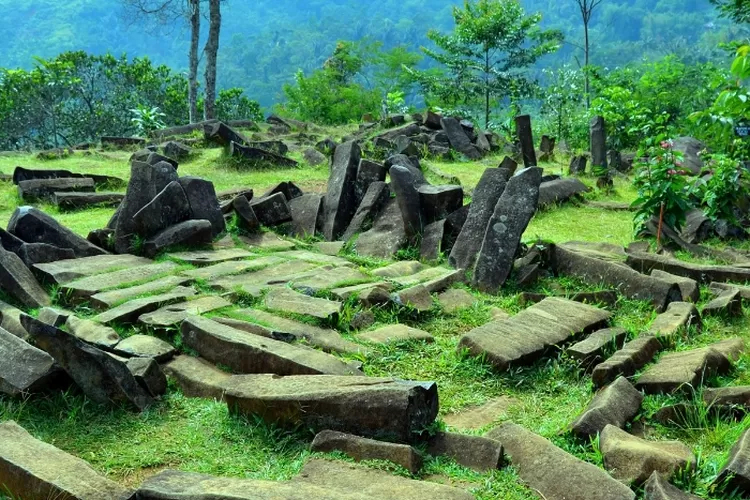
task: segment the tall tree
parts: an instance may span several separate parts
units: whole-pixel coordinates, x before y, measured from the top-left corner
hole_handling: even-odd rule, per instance
[[[731,19],[739,23],[750,23],[750,2],[747,0],[710,0],[711,4],[716,5],[722,13],[722,15]]]
[[[590,93],[590,77],[589,73],[590,57],[590,36],[589,32],[590,22],[595,9],[604,1],[602,0],[575,0],[579,8],[584,28],[584,57],[585,61],[584,65],[585,83],[584,81],[585,89],[587,110],[589,109],[591,104]]]
[[[197,122],[199,118],[197,106],[198,96],[198,86],[199,44],[200,37],[201,17],[200,0],[122,0],[128,15],[131,19],[136,20],[146,17],[156,20],[161,26],[175,26],[177,20],[189,20],[191,36],[188,67],[188,85],[189,119],[191,123]]]
[[[209,29],[208,38],[205,47],[206,59],[205,80],[206,84],[204,106],[204,118],[208,120],[216,117],[215,105],[216,99],[217,61],[221,24],[221,0],[209,0]]]
[[[534,82],[527,77],[526,70],[542,56],[557,51],[563,35],[557,30],[541,30],[538,26],[541,20],[541,13],[526,15],[519,0],[465,0],[463,7],[453,7],[455,27],[452,33],[446,35],[432,29],[427,36],[438,47],[439,51],[423,48],[424,53],[442,65],[442,69],[437,72],[414,72],[427,93],[438,98],[442,103],[472,105],[480,101],[484,116],[485,127],[489,126],[493,100],[511,96],[517,98],[529,95],[534,87]]]

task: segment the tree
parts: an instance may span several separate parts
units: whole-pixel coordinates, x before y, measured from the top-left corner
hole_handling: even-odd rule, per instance
[[[209,0],[209,29],[208,38],[205,46],[206,58],[205,80],[206,84],[204,106],[204,118],[207,120],[216,118],[216,108],[215,110],[216,98],[217,60],[219,45],[219,41],[221,25],[221,0]]]
[[[579,8],[584,27],[584,57],[585,61],[584,65],[585,83],[584,81],[585,88],[587,110],[590,107],[591,102],[590,95],[590,77],[588,72],[590,63],[590,41],[589,28],[591,19],[594,11],[604,0],[575,0]]]
[[[525,75],[525,70],[542,56],[557,51],[563,36],[559,31],[539,29],[541,14],[537,13],[527,16],[518,0],[465,0],[463,8],[453,7],[455,26],[453,33],[446,35],[432,29],[427,36],[440,50],[422,49],[425,54],[444,67],[440,71],[414,72],[427,93],[450,105],[473,105],[481,101],[484,117],[485,126],[489,127],[493,100],[512,96],[517,99],[531,94],[535,84]]]
[[[746,0],[710,0],[711,4],[717,6],[721,12],[723,16],[727,17],[739,23],[750,23],[750,3]]]

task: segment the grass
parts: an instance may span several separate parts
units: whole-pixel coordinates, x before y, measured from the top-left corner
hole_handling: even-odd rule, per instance
[[[138,486],[144,478],[165,468],[229,476],[283,481],[296,475],[307,457],[312,434],[306,429],[280,429],[257,421],[229,415],[225,404],[185,398],[172,386],[167,396],[140,416],[122,410],[100,407],[72,391],[18,401],[0,398],[0,420],[14,419],[37,437],[88,461],[96,470],[127,486]],[[440,417],[503,396],[515,400],[501,420],[509,419],[547,438],[579,458],[602,465],[597,442],[583,442],[566,433],[567,427],[592,399],[591,379],[572,364],[561,350],[532,365],[498,373],[480,359],[468,356],[456,348],[463,333],[490,320],[490,308],[497,307],[512,314],[522,310],[517,290],[511,282],[500,294],[491,296],[468,289],[477,299],[476,305],[446,316],[435,309],[422,314],[394,305],[373,308],[376,327],[397,322],[427,331],[435,337],[435,343],[408,342],[373,347],[375,354],[367,358],[363,368],[367,375],[436,381],[440,390]],[[707,412],[699,412],[689,428],[660,425],[650,418],[661,406],[694,400],[690,393],[669,397],[648,395],[634,425],[645,426],[649,439],[680,439],[702,458],[696,474],[681,474],[677,481],[681,486],[709,498],[722,498],[708,487],[725,460],[729,449],[750,420],[738,422],[711,418]],[[623,245],[632,241],[632,214],[569,204],[537,213],[522,239],[529,244],[539,239],[561,243],[569,240],[602,241]],[[179,167],[180,175],[197,175],[213,181],[218,191],[249,185],[259,194],[281,181],[292,180],[306,191],[324,192],[328,173],[328,166],[281,170],[240,171],[226,164],[219,149],[205,149]],[[428,458],[419,477],[469,488],[480,499],[524,499],[533,497],[511,467],[481,475],[446,459]],[[0,172],[11,173],[15,165],[96,173],[128,178],[128,152],[80,154],[58,161],[41,161],[30,155],[0,156]],[[740,319],[706,318],[703,330],[681,338],[675,348],[679,350],[700,347],[735,334],[750,342],[750,320]],[[655,314],[649,304],[620,298],[612,324],[624,327],[632,338],[645,331]],[[104,209],[62,213],[44,204],[42,208],[81,235],[106,224],[114,210]],[[475,186],[484,168],[498,166],[503,156],[492,156],[480,162],[431,162],[439,170],[459,178],[468,192]],[[548,292],[555,289],[567,292],[602,289],[565,278],[548,278],[529,291]],[[629,202],[636,196],[627,179],[616,178],[614,193],[590,192],[587,199]],[[14,185],[0,183],[0,224],[4,225],[19,202]],[[749,356],[745,355],[733,373],[715,381],[724,385],[750,384]],[[386,264],[383,260],[355,256],[348,244],[341,253],[367,272]],[[347,321],[362,307],[349,299],[338,325],[313,324],[336,327],[350,339]],[[568,170],[565,157],[544,166],[546,174]],[[336,138],[352,131],[323,130]],[[263,308],[261,299],[252,299],[244,304]],[[211,293],[205,282],[196,283],[199,291]],[[414,252],[404,251],[398,258],[415,258]],[[243,320],[234,309],[222,313]],[[393,467],[376,462],[370,465],[389,470]],[[289,154],[300,160],[301,152],[295,149]],[[585,184],[594,185],[594,178],[583,177]],[[118,329],[125,337],[132,329]],[[470,433],[483,434],[490,426]]]

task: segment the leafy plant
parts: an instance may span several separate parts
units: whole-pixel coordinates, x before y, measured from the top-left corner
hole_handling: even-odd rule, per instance
[[[166,115],[157,107],[138,106],[138,108],[132,109],[130,110],[133,115],[131,121],[135,126],[136,130],[139,135],[147,136],[152,132],[163,128],[166,126],[163,119]]]
[[[741,200],[747,196],[750,179],[747,171],[739,162],[721,154],[715,154],[707,157],[707,164],[710,169],[711,177],[707,180],[699,180],[698,189],[705,214],[713,220],[724,219],[735,224],[737,223],[735,211]]]
[[[260,105],[257,101],[250,99],[244,95],[244,90],[240,88],[232,88],[220,91],[216,103],[216,115],[218,119],[223,121],[236,120],[247,120],[262,121],[264,118]]]

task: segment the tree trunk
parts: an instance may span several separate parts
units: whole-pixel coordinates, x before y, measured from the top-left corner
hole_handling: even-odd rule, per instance
[[[587,110],[590,109],[591,100],[590,97],[590,86],[589,63],[590,52],[589,37],[589,24],[586,19],[584,23],[585,41],[585,45],[584,49],[585,53],[585,65],[584,69],[586,102]]]
[[[207,120],[215,118],[216,85],[217,65],[217,60],[221,23],[220,0],[210,0],[209,17],[210,21],[208,39],[205,47],[206,57],[206,65],[205,76],[206,84],[204,106],[204,118]]]
[[[197,106],[198,96],[198,74],[199,52],[199,45],[201,18],[200,11],[200,0],[189,0],[191,32],[191,40],[189,58],[189,87],[188,91],[189,95],[189,123],[196,123],[199,119]]]
[[[489,76],[490,72],[489,57],[489,49],[485,47],[485,129],[489,129],[490,113],[490,99]]]

